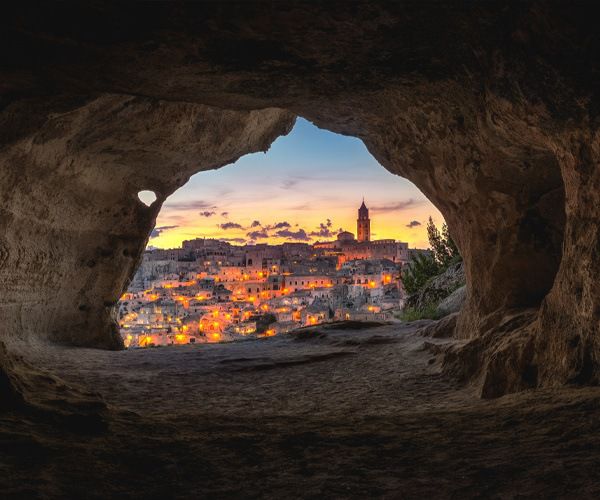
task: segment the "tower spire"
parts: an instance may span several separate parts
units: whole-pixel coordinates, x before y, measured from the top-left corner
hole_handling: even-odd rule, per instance
[[[364,195],[363,200],[361,205],[358,211],[357,228],[357,238],[359,242],[365,242],[370,240],[370,225],[369,212],[364,202]]]

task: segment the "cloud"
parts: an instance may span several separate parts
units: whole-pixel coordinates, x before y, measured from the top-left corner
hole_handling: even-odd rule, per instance
[[[236,229],[244,229],[243,226],[238,223],[232,222],[229,222],[225,223],[216,225],[223,230]]]
[[[289,228],[292,226],[286,221],[281,221],[283,222],[278,222],[274,224],[262,226],[264,230],[270,231],[273,230],[284,229]]]
[[[265,239],[269,237],[268,233],[264,230],[255,230],[257,231],[252,231],[247,233],[248,238],[253,239],[251,240],[261,239]]]
[[[331,219],[327,219],[325,223],[321,223],[317,229],[317,231],[313,231],[309,233],[311,237],[312,236],[327,238],[331,238],[335,235],[335,231],[331,231],[332,223]]]
[[[192,210],[213,209],[217,207],[214,204],[208,201],[202,200],[188,200],[190,201],[169,202],[165,203],[164,207],[171,209],[182,210]]]
[[[294,231],[288,229],[284,229],[276,232],[276,236],[282,237],[291,240],[306,241],[310,241],[311,239],[307,234],[305,230],[301,229]]]
[[[183,227],[187,226],[194,225],[196,221],[195,215],[188,212],[186,212],[186,215],[165,213],[166,212],[161,212],[156,223],[160,226],[161,225],[166,226],[175,225]]]
[[[202,211],[204,212],[199,212],[199,216],[200,215],[204,217],[210,217],[216,214],[216,212],[214,211]]]
[[[299,179],[289,178],[291,179],[286,179],[282,182],[281,187],[283,189],[287,189],[285,190],[291,189],[296,186],[299,182]]]
[[[155,227],[151,232],[149,237],[152,238],[150,239],[156,238],[161,235],[162,232],[179,227],[180,226],[174,225],[170,225],[172,226],[165,226]]]
[[[243,238],[219,238],[219,241],[228,242],[238,243],[242,244],[246,243],[246,240]]]
[[[229,212],[225,211],[223,212],[221,212],[221,216],[226,218],[227,216],[228,218]]]
[[[424,200],[416,200],[410,197],[410,199],[403,201],[391,204],[376,206],[372,206],[369,211],[376,212],[390,212],[403,210],[409,208],[416,206],[422,205],[424,202]]]
[[[414,220],[412,221],[405,227],[412,228],[423,225],[419,222],[420,221]]]
[[[289,210],[300,211],[304,211],[309,209],[310,208],[310,204],[306,203],[304,204],[296,205],[289,207]]]
[[[260,222],[258,220],[254,220],[250,226],[252,228],[261,226]]]

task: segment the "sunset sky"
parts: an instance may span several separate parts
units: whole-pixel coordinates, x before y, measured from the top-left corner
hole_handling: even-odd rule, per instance
[[[356,234],[357,211],[363,197],[370,211],[372,239],[395,239],[408,242],[411,247],[428,247],[425,226],[430,214],[439,226],[443,220],[439,212],[415,186],[407,180],[390,173],[377,163],[360,140],[320,129],[300,117],[290,134],[275,141],[267,153],[249,154],[222,169],[198,173],[164,203],[148,245],[163,248],[178,248],[183,240],[204,237],[222,239],[235,244],[294,241],[312,242],[333,239],[341,228]]]

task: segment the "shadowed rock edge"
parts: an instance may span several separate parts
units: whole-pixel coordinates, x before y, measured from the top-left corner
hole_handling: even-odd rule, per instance
[[[529,387],[598,383],[600,301],[598,235],[600,179],[598,121],[598,35],[591,9],[525,2],[514,5],[450,6],[414,3],[385,5],[369,3],[315,5],[300,2],[268,8],[261,4],[153,5],[143,10],[98,2],[93,5],[10,7],[3,21],[5,35],[12,43],[1,46],[3,85],[0,91],[0,269],[2,337],[36,338],[84,346],[120,348],[111,310],[136,266],[163,200],[195,172],[220,167],[251,151],[265,150],[275,138],[288,131],[296,114],[332,131],[359,137],[382,166],[413,181],[444,214],[463,256],[469,291],[454,336],[469,341],[446,360],[468,379],[481,381],[484,395],[495,396]],[[137,202],[136,193],[144,188],[156,191],[159,201],[148,208]]]

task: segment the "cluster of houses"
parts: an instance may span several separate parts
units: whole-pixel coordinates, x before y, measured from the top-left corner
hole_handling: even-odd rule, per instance
[[[406,243],[389,240],[370,241],[370,221],[363,201],[357,223],[359,240],[355,240],[353,233],[341,232],[334,241],[313,243],[286,243],[279,245],[260,244],[239,246],[218,240],[200,238],[183,242],[182,248],[147,250],[127,292],[121,297],[118,318],[125,346],[140,347],[227,341],[286,333],[299,328],[332,321],[355,320],[387,320],[404,303],[400,272],[418,250],[409,249]]]

